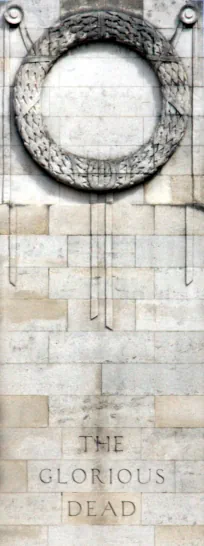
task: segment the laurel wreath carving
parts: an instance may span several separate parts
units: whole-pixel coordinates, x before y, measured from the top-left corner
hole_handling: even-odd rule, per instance
[[[35,161],[53,177],[64,184],[85,190],[98,191],[117,190],[143,182],[151,176],[162,166],[166,163],[177,147],[185,132],[189,111],[189,87],[186,73],[181,61],[175,52],[171,43],[153,26],[141,18],[124,10],[116,11],[108,10],[96,11],[76,12],[62,20],[46,32],[34,45],[29,54],[25,57],[16,77],[14,89],[14,107],[17,125],[25,146]],[[72,154],[58,146],[48,133],[41,112],[41,91],[46,76],[60,56],[75,46],[97,40],[110,40],[125,45],[136,51],[148,61],[157,75],[161,86],[162,100],[162,110],[159,121],[154,133],[148,142],[139,148],[136,152],[117,160],[102,160],[86,158]]]

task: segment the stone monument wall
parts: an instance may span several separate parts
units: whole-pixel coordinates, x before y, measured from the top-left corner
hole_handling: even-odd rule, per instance
[[[204,54],[202,34],[202,3],[198,1],[198,20],[193,27],[179,21],[179,11],[188,3],[182,0],[109,0],[108,4],[99,0],[17,0],[24,11],[24,26],[12,25],[5,21],[4,12],[13,3],[1,2],[0,46],[1,50],[0,86],[2,112],[1,155],[0,255],[1,263],[0,296],[1,300],[0,443],[0,543],[6,546],[204,546],[203,499],[203,446],[202,427],[204,412],[203,384],[204,330]],[[186,132],[171,158],[144,182],[120,191],[83,191],[59,182],[33,160],[16,127],[13,102],[16,73],[27,53],[27,40],[35,41],[61,17],[78,9],[125,9],[153,24],[174,47],[187,73],[190,96],[190,110]],[[84,43],[60,58],[48,74],[43,86],[40,106],[47,129],[53,140],[70,152],[90,159],[117,160],[138,150],[153,134],[160,115],[163,100],[159,81],[146,59],[118,43],[106,42],[102,39],[98,42]],[[28,103],[38,81],[28,78]],[[101,173],[93,172],[97,182]]]

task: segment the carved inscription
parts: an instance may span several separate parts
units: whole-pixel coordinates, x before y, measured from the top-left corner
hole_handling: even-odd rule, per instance
[[[153,462],[129,459],[128,450],[128,440],[127,429],[119,429],[120,434],[111,434],[110,429],[91,429],[89,434],[85,428],[75,439],[75,444],[71,438],[68,460],[29,463],[29,481],[32,491],[54,491],[63,493],[63,522],[74,525],[83,524],[117,525],[126,524],[138,524],[140,520],[140,492],[164,491],[171,491],[171,462]],[[68,436],[72,434],[77,429],[67,429]],[[79,458],[76,462],[74,458],[77,449]]]

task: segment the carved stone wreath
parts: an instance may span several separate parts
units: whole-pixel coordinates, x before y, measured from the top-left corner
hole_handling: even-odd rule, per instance
[[[14,89],[14,106],[17,125],[25,146],[36,162],[51,175],[59,181],[67,185],[85,190],[98,191],[117,190],[138,184],[149,178],[162,166],[166,163],[175,150],[185,132],[189,110],[189,90],[186,72],[171,43],[153,26],[138,16],[124,10],[117,11],[107,10],[99,11],[81,11],[68,16],[46,32],[35,44],[24,60],[17,74]],[[75,46],[98,40],[117,42],[129,47],[141,55],[150,63],[160,82],[163,102],[161,115],[154,133],[148,142],[142,146],[134,153],[116,160],[103,160],[86,158],[72,154],[58,146],[48,133],[41,112],[41,92],[46,76],[60,56]]]

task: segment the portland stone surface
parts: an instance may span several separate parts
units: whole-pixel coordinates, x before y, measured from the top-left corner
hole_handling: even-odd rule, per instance
[[[181,0],[18,0],[0,3],[0,83],[2,130],[0,146],[0,414],[0,544],[7,546],[204,546],[203,478],[204,360],[204,61],[202,2],[189,3]]]

